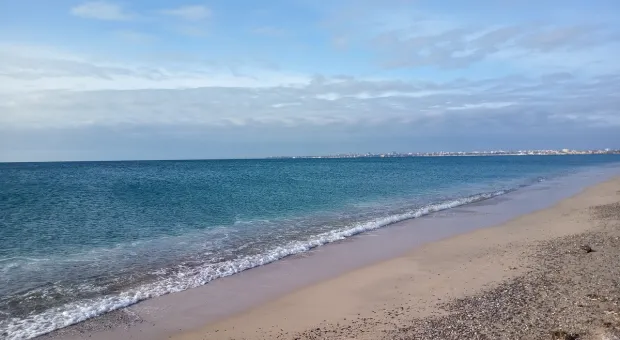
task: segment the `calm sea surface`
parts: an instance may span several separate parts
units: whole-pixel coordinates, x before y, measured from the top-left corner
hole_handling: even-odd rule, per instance
[[[95,162],[73,163],[0,163],[0,337],[15,339],[29,338],[152,297],[186,289],[328,243],[402,220],[492,197],[547,179],[596,167],[620,164],[619,155],[590,156],[535,156],[332,159]]]

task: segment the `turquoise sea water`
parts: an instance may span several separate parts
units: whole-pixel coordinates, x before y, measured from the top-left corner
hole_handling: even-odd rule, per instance
[[[492,197],[550,178],[600,166],[611,166],[620,162],[619,155],[593,155],[589,156],[534,156],[403,158],[172,161],[38,163],[0,163],[0,334],[10,339],[28,338],[155,296],[186,289],[328,243],[402,220]]]

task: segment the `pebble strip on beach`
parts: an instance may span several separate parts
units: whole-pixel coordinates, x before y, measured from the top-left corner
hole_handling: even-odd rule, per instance
[[[377,317],[363,318],[342,325],[318,327],[298,334],[280,334],[275,338],[304,340],[325,339],[393,339],[397,340],[482,339],[494,340],[499,339],[610,340],[620,340],[620,203],[591,207],[590,216],[600,224],[596,230],[540,243],[533,253],[533,261],[525,273],[478,294],[439,304],[440,314],[420,319],[407,320],[408,307],[382,311]]]

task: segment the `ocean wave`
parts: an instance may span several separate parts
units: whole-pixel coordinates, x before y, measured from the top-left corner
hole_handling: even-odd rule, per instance
[[[111,295],[90,299],[85,299],[49,309],[41,313],[23,318],[11,318],[0,322],[0,334],[10,340],[29,339],[103,314],[118,309],[129,306],[143,300],[200,286],[218,278],[232,275],[242,271],[270,263],[289,256],[305,252],[320,246],[342,240],[355,235],[380,228],[404,220],[416,218],[436,212],[484,200],[504,194],[512,190],[503,190],[479,194],[429,205],[403,213],[375,219],[370,221],[356,224],[319,234],[302,241],[292,241],[284,245],[272,248],[262,253],[227,261],[190,268],[185,267],[174,274],[155,282],[142,285],[116,295]]]

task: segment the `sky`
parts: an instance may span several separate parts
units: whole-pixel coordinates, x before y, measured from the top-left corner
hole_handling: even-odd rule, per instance
[[[555,0],[533,1],[501,0],[312,0],[229,0],[225,1],[157,0],[82,1],[78,0],[0,0],[0,161],[28,161],[247,158],[283,155],[313,155],[355,152],[469,151],[497,149],[620,148],[620,13],[618,0]]]

